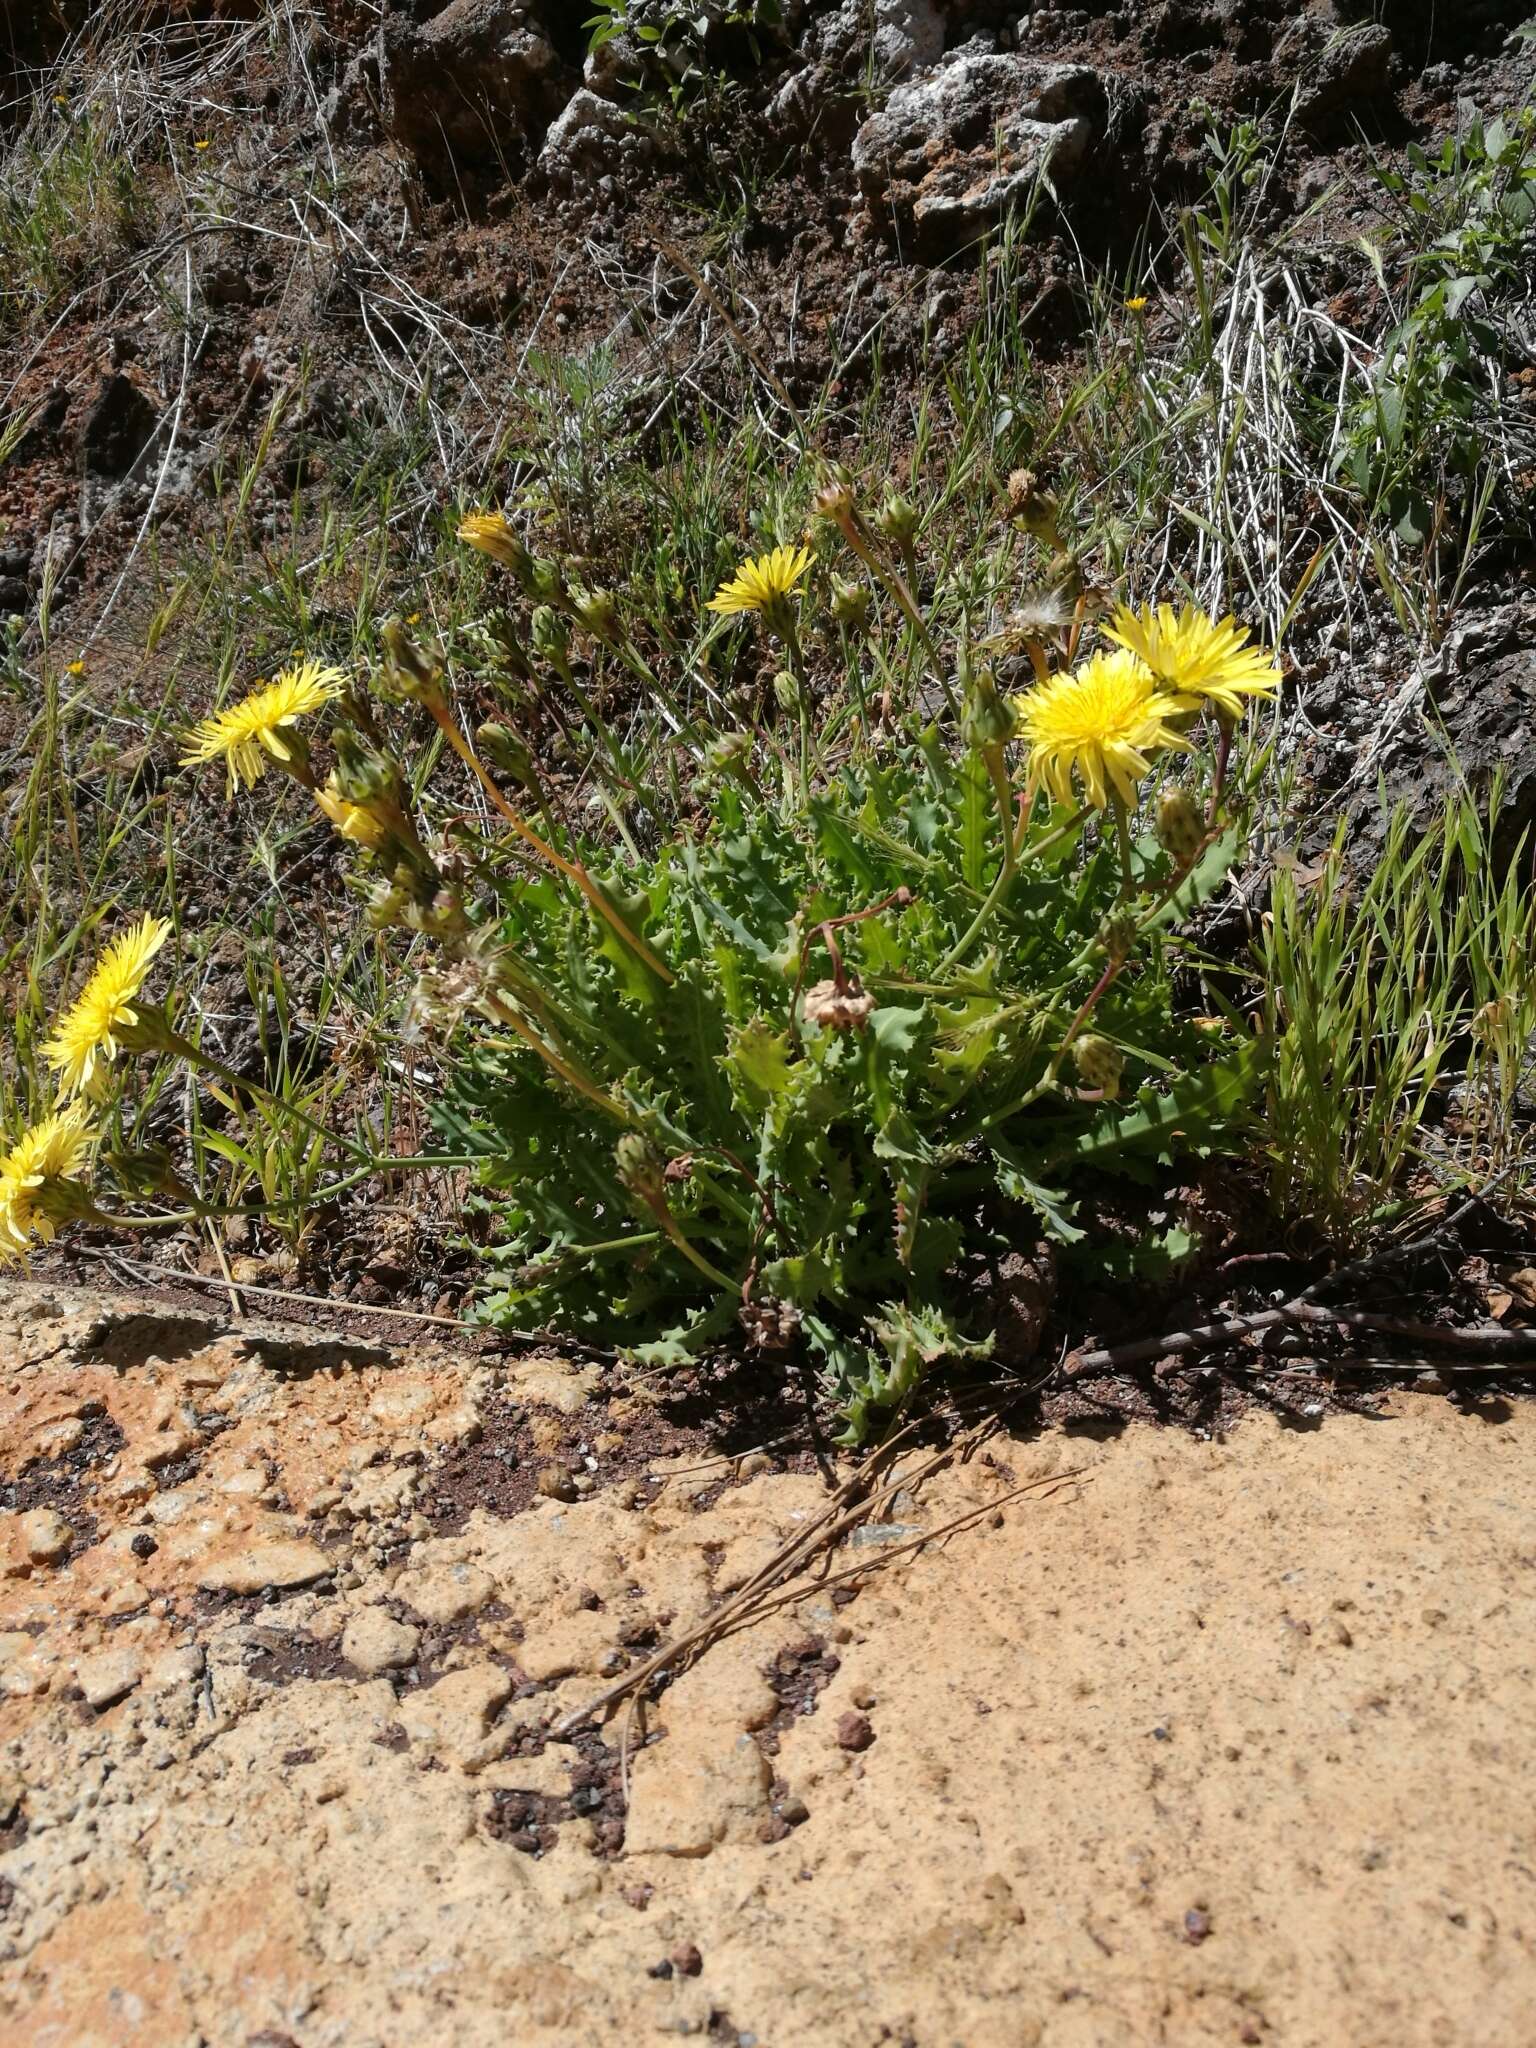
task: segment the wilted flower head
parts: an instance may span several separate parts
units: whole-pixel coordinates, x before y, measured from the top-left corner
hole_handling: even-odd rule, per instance
[[[813,559],[809,548],[781,546],[764,555],[744,562],[733,577],[723,582],[706,608],[724,616],[757,612],[773,630],[781,632],[791,618],[788,602],[797,584],[810,568]]]
[[[73,1103],[26,1130],[0,1161],[0,1260],[24,1260],[32,1238],[50,1241],[60,1220],[83,1206],[79,1193],[68,1192],[85,1167],[96,1136],[83,1103]]]
[[[1075,804],[1074,774],[1091,804],[1103,810],[1115,795],[1128,806],[1136,802],[1136,782],[1149,771],[1151,754],[1161,748],[1184,748],[1185,742],[1168,721],[1177,711],[1175,700],[1158,692],[1148,669],[1133,655],[1117,650],[1095,655],[1075,671],[1052,677],[1015,701],[1019,733],[1029,746],[1028,768],[1061,804]]]
[[[1203,610],[1189,606],[1178,612],[1166,604],[1137,611],[1117,606],[1106,631],[1109,638],[1144,662],[1160,688],[1180,699],[1179,710],[1195,709],[1202,700],[1209,701],[1224,720],[1235,724],[1246,708],[1246,698],[1273,698],[1282,677],[1274,656],[1261,646],[1248,644],[1252,633],[1229,616],[1217,623]]]
[[[824,1029],[838,1031],[864,1031],[877,1005],[874,997],[853,981],[842,983],[829,978],[813,985],[804,992],[803,1013],[806,1021]]]
[[[272,682],[260,687],[236,705],[210,715],[192,728],[182,760],[185,767],[221,759],[226,763],[230,796],[242,785],[254,786],[274,760],[286,769],[304,765],[308,753],[301,738],[291,730],[297,720],[338,697],[344,685],[344,678],[336,668],[311,660],[281,672]]]
[[[154,958],[172,931],[169,920],[146,915],[106,947],[77,998],[61,1015],[42,1049],[47,1062],[59,1071],[61,1092],[65,1097],[91,1088],[103,1069],[117,1056],[123,1029],[139,1021],[133,1004]]]

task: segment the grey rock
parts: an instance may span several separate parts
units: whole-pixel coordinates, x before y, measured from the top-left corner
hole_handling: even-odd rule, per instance
[[[574,95],[546,133],[538,162],[553,188],[576,194],[591,192],[605,176],[620,178],[638,168],[654,147],[650,129],[635,116],[584,87]]]
[[[842,0],[842,4],[815,18],[802,45],[810,61],[846,68],[872,60],[876,76],[885,81],[904,78],[918,68],[935,64],[944,52],[945,20],[931,0],[874,0],[872,15],[867,0]]]
[[[531,161],[564,96],[566,76],[557,53],[541,29],[527,0],[455,0],[421,27],[394,15],[387,16],[381,38],[380,85],[385,133],[408,150],[425,176],[439,184],[450,184],[462,174],[486,170],[520,171]]]
[[[1364,24],[1336,35],[1322,46],[1313,64],[1302,73],[1297,99],[1297,117],[1312,127],[1347,114],[1361,103],[1381,97],[1389,91],[1393,41],[1392,30],[1380,24]]]
[[[930,251],[952,249],[1001,219],[1013,205],[1026,200],[1042,177],[1058,192],[1084,167],[1091,144],[1107,129],[1109,112],[1105,84],[1093,69],[967,49],[893,91],[885,108],[862,125],[853,145],[853,165],[861,189],[875,216],[907,229]]]

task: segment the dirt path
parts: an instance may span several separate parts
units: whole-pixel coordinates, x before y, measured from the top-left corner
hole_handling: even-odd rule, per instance
[[[1081,1476],[835,1598],[819,1591],[720,1646],[636,1724],[626,1813],[615,1723],[576,1744],[545,1742],[547,1724],[743,1576],[823,1498],[815,1475],[723,1468],[603,1482],[648,1413],[555,1361],[501,1367],[428,1351],[298,1350],[23,1286],[0,1299],[0,1823],[0,2039],[42,2048],[129,2044],[320,2048],[696,2039],[779,2048],[1067,2048],[1147,2042],[1389,2048],[1528,2042],[1536,2033],[1536,1816],[1530,1763],[1536,1691],[1536,1424],[1528,1408],[1461,1415],[1427,1397],[1300,1432],[1255,1414],[1224,1443],[1134,1427],[1106,1443],[1062,1434],[1010,1443],[926,1486],[842,1562],[1045,1474]],[[544,1455],[567,1502],[511,1483]]]

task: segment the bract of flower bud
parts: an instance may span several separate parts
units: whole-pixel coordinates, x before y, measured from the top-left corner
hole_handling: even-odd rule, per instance
[[[650,1139],[640,1132],[626,1131],[615,1145],[615,1168],[620,1182],[628,1191],[647,1203],[663,1202],[665,1198],[665,1160]]]
[[[1138,932],[1137,920],[1128,913],[1119,913],[1107,919],[1100,933],[1100,938],[1106,952],[1112,959],[1123,962],[1129,958],[1135,948]]]
[[[834,470],[828,481],[817,490],[811,501],[811,511],[814,516],[842,524],[852,517],[856,506],[856,498],[851,478],[844,472]]]
[[[557,667],[564,667],[569,659],[569,632],[565,620],[549,604],[542,604],[534,609],[531,620],[531,636],[534,647],[543,657]]]
[[[707,748],[705,758],[707,766],[718,773],[727,773],[743,765],[750,756],[753,746],[753,735],[745,730],[719,734]]]
[[[442,665],[436,651],[417,646],[401,620],[391,618],[380,630],[385,649],[385,671],[390,692],[400,698],[446,709],[446,697],[442,685]]]
[[[525,743],[506,727],[498,723],[489,722],[480,726],[475,735],[477,748],[483,757],[520,786],[531,785],[536,779],[533,757]]]
[[[981,668],[973,671],[969,677],[962,713],[962,735],[968,747],[978,750],[1001,746],[1013,737],[1016,729],[1015,714],[998,690],[991,670]]]

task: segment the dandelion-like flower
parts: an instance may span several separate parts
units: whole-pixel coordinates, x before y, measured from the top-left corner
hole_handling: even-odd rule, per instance
[[[63,1194],[66,1185],[78,1179],[87,1162],[96,1135],[84,1104],[74,1103],[27,1129],[0,1161],[0,1260],[24,1260],[33,1236],[46,1243],[54,1236],[58,1220],[68,1213],[71,1199]]]
[[[62,1095],[67,1096],[90,1089],[99,1072],[117,1056],[122,1028],[136,1024],[139,1016],[133,1005],[150,966],[173,928],[168,920],[148,915],[108,944],[78,997],[60,1016],[42,1050],[50,1065],[60,1070]]]
[[[1282,676],[1273,655],[1260,645],[1250,645],[1251,632],[1230,616],[1218,622],[1196,607],[1177,611],[1165,604],[1136,611],[1118,606],[1106,630],[1108,637],[1146,664],[1160,688],[1179,698],[1179,711],[1191,711],[1208,700],[1223,720],[1235,724],[1245,712],[1247,698],[1273,698]]]
[[[1029,746],[1028,769],[1062,804],[1075,804],[1074,774],[1091,804],[1103,811],[1116,796],[1129,807],[1136,802],[1136,782],[1149,772],[1151,754],[1162,748],[1184,748],[1186,743],[1168,721],[1177,711],[1175,700],[1159,691],[1148,668],[1132,654],[1117,650],[1095,654],[1075,671],[1054,676],[1014,701],[1019,733]]]
[[[734,577],[722,582],[706,608],[724,616],[759,612],[772,629],[778,630],[788,617],[788,600],[814,560],[810,548],[781,546],[763,555],[743,562]]]
[[[188,735],[188,747],[181,760],[185,767],[222,759],[227,768],[230,796],[243,784],[253,787],[274,760],[285,765],[293,761],[302,744],[284,733],[294,722],[338,697],[345,680],[337,669],[312,660],[286,670],[236,704],[201,720]]]
[[[528,560],[528,552],[503,514],[498,512],[468,514],[457,527],[457,538],[511,570],[519,571]]]
[[[342,837],[371,851],[380,851],[389,836],[387,828],[366,806],[352,802],[344,796],[333,774],[326,784],[314,791],[316,803]]]

